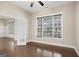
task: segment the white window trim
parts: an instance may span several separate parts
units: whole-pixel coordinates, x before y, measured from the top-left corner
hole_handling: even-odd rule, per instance
[[[8,20],[8,28],[9,32],[7,33],[11,34],[16,34],[15,33],[15,29],[14,29],[13,30],[13,32],[11,33],[10,31],[10,27],[9,27],[11,22],[12,24],[13,22],[13,28],[14,28],[15,28],[15,21],[14,19],[10,19],[12,20]]]
[[[61,19],[61,25],[62,31],[61,32],[62,38],[58,38],[48,37],[38,37],[39,38],[46,38],[59,39],[63,39],[64,37],[64,26],[63,13],[61,11],[60,13],[56,13],[44,15],[35,17],[36,21],[36,29],[37,29],[39,27],[37,26],[38,22],[37,24],[37,18],[40,17],[49,16],[53,15],[62,14]],[[37,33],[38,35],[37,30],[36,31],[36,36],[37,38]]]

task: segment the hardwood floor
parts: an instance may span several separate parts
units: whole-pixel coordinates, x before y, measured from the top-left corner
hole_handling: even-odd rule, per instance
[[[14,52],[16,47],[16,42],[13,38],[5,37],[0,37],[0,55],[1,55],[5,56],[3,55],[8,56],[14,56]]]
[[[78,56],[75,51],[74,49],[70,48],[63,47],[55,46],[48,45],[39,43],[31,42],[29,42],[29,44],[28,42],[26,46],[19,46],[16,48],[15,55],[16,56],[27,57],[25,56],[30,57],[77,57]]]
[[[74,49],[70,48],[62,47],[51,45],[44,44],[40,43],[32,42],[27,43],[25,46],[18,46],[16,45],[16,41],[14,39],[5,37],[6,38],[0,38],[0,56],[11,57],[78,57],[78,56],[75,51]]]

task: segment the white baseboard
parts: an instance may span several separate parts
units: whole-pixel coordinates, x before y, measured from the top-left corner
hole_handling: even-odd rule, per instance
[[[17,42],[17,46],[20,45],[26,45],[26,42],[20,42],[22,43]]]
[[[43,43],[53,45],[64,47],[73,48],[76,52],[79,57],[79,50],[74,46],[66,45],[55,43],[45,42],[33,40],[30,40],[26,43],[31,42]]]
[[[75,50],[78,56],[79,56],[79,51],[75,46],[74,48]]]
[[[29,40],[28,42],[32,42],[43,43],[53,45],[59,46],[63,47],[74,48],[74,46],[66,45],[56,43],[46,42],[33,40]]]

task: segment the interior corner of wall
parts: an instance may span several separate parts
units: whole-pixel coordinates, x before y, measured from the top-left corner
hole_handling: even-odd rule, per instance
[[[78,56],[79,56],[79,49],[75,47],[74,48],[75,50]]]

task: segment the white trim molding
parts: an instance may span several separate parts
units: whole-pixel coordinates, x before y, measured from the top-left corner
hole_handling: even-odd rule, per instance
[[[74,46],[69,45],[65,45],[56,43],[46,42],[33,40],[28,40],[27,43],[30,42],[34,42],[47,44],[59,46],[63,47],[74,48]]]
[[[64,47],[71,48],[73,48],[79,57],[79,51],[75,46],[67,45],[59,44],[57,43],[45,42],[33,40],[28,40],[27,43],[29,42],[33,42],[42,43],[53,45]]]
[[[37,22],[37,18],[41,17],[52,16],[61,14],[61,34],[62,38],[56,38],[52,37],[50,38],[57,39],[63,39],[64,35],[63,30],[64,32],[63,25],[64,27],[63,21],[64,23],[63,18],[63,12],[61,12],[59,13],[50,14],[39,16],[38,16],[34,19],[36,19],[36,25],[39,24]],[[37,29],[36,31],[36,38],[37,36]],[[38,27],[38,26],[35,27],[39,28]],[[53,26],[53,25],[52,24],[52,26]],[[43,37],[44,39],[44,36]]]
[[[74,48],[75,50],[78,56],[79,56],[79,51],[75,46]]]

